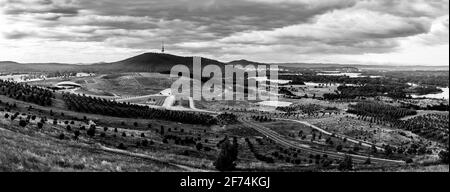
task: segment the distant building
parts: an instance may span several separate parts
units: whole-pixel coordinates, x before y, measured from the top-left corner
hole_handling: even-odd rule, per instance
[[[76,77],[86,77],[95,76],[95,74],[91,73],[78,73],[77,72]]]

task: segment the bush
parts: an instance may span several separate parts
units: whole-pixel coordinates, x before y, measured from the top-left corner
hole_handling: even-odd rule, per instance
[[[199,151],[201,151],[203,147],[202,143],[197,143],[196,145],[196,149]]]
[[[144,139],[142,142],[142,146],[147,147],[149,142],[147,141],[149,140]]]
[[[25,127],[27,124],[28,123],[24,120],[20,120],[19,123],[19,124],[21,127]]]
[[[92,125],[87,132],[87,135],[91,137],[94,137],[96,132],[96,127]]]
[[[80,131],[79,132],[78,130],[74,132],[74,138],[76,141],[81,134]]]
[[[144,138],[145,138],[145,134],[143,133],[141,133],[141,137]]]
[[[64,140],[65,138],[65,136],[62,132],[59,136],[60,141],[61,140]]]
[[[120,143],[117,148],[121,150],[126,150],[127,149],[123,143]]]
[[[353,168],[353,164],[352,157],[348,155],[347,154],[344,158],[344,160],[340,162],[338,169],[341,171],[343,171],[352,170]]]
[[[413,159],[409,158],[408,157],[405,161],[405,163],[409,164],[413,163]]]
[[[444,150],[439,153],[439,157],[440,157],[442,163],[449,164],[449,153],[448,149],[446,150]]]
[[[37,125],[38,129],[42,129],[43,127],[43,123],[42,122],[38,122]]]
[[[217,159],[214,164],[217,170],[222,171],[230,171],[234,170],[236,166],[235,161],[237,160],[238,150],[238,145],[236,137],[233,142],[233,144],[231,144],[227,138],[226,139],[221,145],[221,151]]]

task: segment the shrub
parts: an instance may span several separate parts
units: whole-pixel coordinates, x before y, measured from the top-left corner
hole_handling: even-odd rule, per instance
[[[121,150],[126,150],[127,149],[123,143],[120,143],[117,148]]]
[[[149,140],[144,139],[142,142],[142,146],[147,147],[149,142],[147,141]]]
[[[217,159],[214,164],[216,168],[220,171],[230,171],[234,170],[236,166],[235,161],[237,160],[238,148],[237,139],[235,138],[232,145],[227,138],[221,145],[221,151]]]
[[[65,138],[65,136],[62,132],[59,136],[60,141],[61,140],[64,140]]]
[[[341,171],[343,171],[352,170],[353,168],[353,164],[352,157],[348,155],[345,155],[344,160],[340,162],[338,169]]]
[[[199,151],[201,151],[203,147],[202,143],[197,143],[196,145],[196,149]]]
[[[93,137],[95,136],[96,131],[96,127],[93,125],[88,129],[87,134],[88,136]]]
[[[28,123],[24,120],[20,120],[19,123],[19,124],[21,127],[25,127],[27,124]]]
[[[38,129],[42,129],[43,127],[43,123],[42,122],[38,122],[37,125]]]
[[[413,159],[409,158],[408,157],[405,161],[405,163],[409,164],[413,163]]]
[[[74,133],[74,139],[77,140],[81,133],[79,132],[81,131],[76,130]]]
[[[439,157],[440,157],[442,163],[449,164],[449,153],[448,149],[446,150],[444,150],[439,153]]]

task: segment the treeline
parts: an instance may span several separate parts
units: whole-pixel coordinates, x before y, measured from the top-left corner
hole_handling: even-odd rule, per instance
[[[366,116],[379,118],[385,120],[392,121],[390,120],[395,120],[408,116],[415,115],[418,113],[414,110],[408,109],[394,106],[386,104],[379,102],[360,102],[354,105],[349,105],[348,113],[352,113],[361,116],[365,117]]]
[[[396,81],[402,83],[413,83],[421,85],[434,86],[444,87],[448,87],[449,85],[449,74],[448,70],[446,71],[393,71],[385,72],[383,75]]]
[[[403,104],[404,107],[416,110],[425,110],[442,111],[449,111],[449,105],[447,104],[442,103],[438,105],[428,105],[424,107],[412,104]]]
[[[295,105],[293,105],[285,107],[277,107],[276,110],[281,111],[288,113],[293,113],[298,111],[302,111],[304,113],[311,114],[316,113],[324,109],[324,107],[320,105],[314,104],[307,104],[305,105],[299,104]],[[335,109],[337,108],[332,108]]]
[[[34,86],[31,86],[26,84],[22,84],[14,82],[0,80],[0,95],[4,95],[9,97],[13,99],[19,100],[44,106],[48,106],[52,105],[52,98],[54,98],[54,95],[52,91]]]
[[[327,84],[332,83],[347,84],[364,85],[369,84],[386,85],[401,84],[405,84],[403,83],[399,83],[388,79],[382,78],[375,78],[365,77],[351,78],[347,76],[332,76],[318,75],[314,72],[309,72],[311,73],[302,73],[302,75],[279,75],[279,79],[287,80],[291,80],[292,82],[290,84],[300,85],[304,85],[306,81],[307,82],[323,83]]]
[[[432,86],[419,86],[414,88],[413,89],[413,93],[417,94],[418,95],[424,95],[431,94],[442,93],[442,90],[436,87]]]
[[[176,111],[172,111],[160,109],[154,109],[147,106],[143,106],[130,104],[126,103],[121,103],[104,99],[83,96],[72,94],[63,94],[63,98],[69,110],[86,113],[97,114],[116,117],[129,118],[157,119],[191,124],[195,124],[210,125],[217,124],[217,119],[210,115],[200,113],[188,112]]]

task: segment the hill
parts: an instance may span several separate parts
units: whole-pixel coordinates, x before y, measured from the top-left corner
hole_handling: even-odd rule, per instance
[[[0,61],[0,72],[14,72],[18,73],[27,72],[39,72],[72,71],[97,72],[160,72],[165,73],[170,72],[173,66],[181,64],[181,65],[185,65],[192,69],[192,57],[179,56],[170,54],[154,53],[145,53],[140,55],[119,61],[110,63],[99,63],[87,65],[54,63],[30,63],[24,64],[11,61]],[[448,66],[397,66],[375,65],[344,64],[322,63],[262,63],[246,60],[245,59],[233,61],[227,63],[212,59],[206,58],[202,58],[202,66],[205,66],[209,64],[224,66],[229,64],[246,66],[247,65],[265,65],[276,64],[280,66],[280,68],[303,69],[316,70],[352,70],[357,71],[358,69],[365,70],[376,70],[399,71],[424,70],[429,71],[448,71]]]
[[[192,57],[186,57],[168,54],[152,53],[145,53],[140,55],[120,61],[112,63],[95,64],[88,67],[93,70],[98,70],[114,72],[168,72],[176,65],[185,65],[192,69],[193,64]],[[223,66],[226,64],[219,61],[211,59],[206,58],[202,58],[202,67],[210,64]]]
[[[57,63],[33,63],[25,64],[9,61],[1,61],[0,64],[0,72],[16,73],[35,72],[44,72],[65,71],[69,71],[78,70],[82,68],[82,66],[80,65],[63,64]]]

